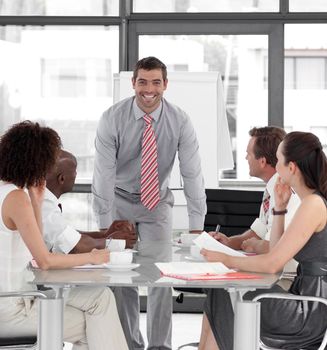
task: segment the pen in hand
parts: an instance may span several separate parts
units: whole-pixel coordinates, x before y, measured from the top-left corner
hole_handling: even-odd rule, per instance
[[[215,233],[219,233],[221,225],[219,224],[218,223],[215,229]]]

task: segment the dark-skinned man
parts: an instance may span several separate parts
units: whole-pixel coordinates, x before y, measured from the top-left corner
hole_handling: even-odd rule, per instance
[[[78,253],[87,252],[95,248],[100,249],[105,247],[105,240],[112,234],[114,238],[126,240],[126,247],[132,248],[137,239],[133,225],[126,221],[120,220],[114,221],[108,230],[94,231],[80,231],[75,229],[67,224],[62,214],[61,206],[58,200],[63,194],[71,191],[75,182],[77,163],[76,158],[69,152],[62,150],[59,156],[55,167],[47,174],[46,181],[46,187],[45,196],[42,209],[42,217],[44,238],[49,249],[56,252],[67,253]]]

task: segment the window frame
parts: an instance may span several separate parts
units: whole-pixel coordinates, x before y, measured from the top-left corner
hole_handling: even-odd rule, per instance
[[[47,25],[56,26],[119,26],[119,70],[131,70],[138,57],[138,39],[140,35],[170,35],[174,34],[197,35],[220,35],[224,34],[245,35],[268,35],[268,124],[283,127],[284,123],[284,25],[295,23],[299,24],[322,23],[327,23],[327,12],[289,12],[289,0],[279,0],[279,12],[249,12],[243,13],[239,12],[204,13],[133,13],[133,0],[119,0],[119,16],[6,16],[0,15],[0,26],[18,25],[43,26]],[[241,182],[236,180],[237,186]]]

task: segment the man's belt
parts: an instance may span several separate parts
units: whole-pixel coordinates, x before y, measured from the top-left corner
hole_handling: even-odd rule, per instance
[[[116,187],[115,190],[115,194],[116,194],[133,203],[139,203],[141,199],[141,194],[139,193],[131,193],[118,187]]]

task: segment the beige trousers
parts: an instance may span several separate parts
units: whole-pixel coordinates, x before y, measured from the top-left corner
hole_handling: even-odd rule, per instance
[[[109,288],[89,288],[77,287],[71,289],[67,298],[64,311],[64,341],[73,343],[73,350],[128,350],[127,345],[117,312],[116,303],[113,294]],[[12,312],[0,315],[0,335],[11,336],[18,335],[31,335],[36,334],[37,324],[38,304],[37,300],[29,306],[29,302],[23,301],[17,304],[15,310],[11,309]]]

